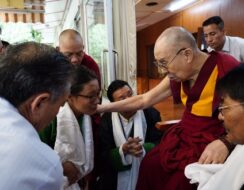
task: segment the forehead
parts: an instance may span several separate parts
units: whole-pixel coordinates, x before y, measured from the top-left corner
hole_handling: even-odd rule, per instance
[[[175,51],[172,45],[170,46],[166,41],[162,40],[161,41],[155,44],[154,51],[154,55],[156,60],[165,59],[165,58],[170,57],[170,54],[171,56],[174,51]]]
[[[72,49],[70,50],[76,49],[76,51],[77,51],[83,48],[83,43],[82,39],[78,36],[64,36],[60,39],[59,44],[59,45],[61,52],[63,49],[68,50]]]
[[[85,92],[84,91],[99,90],[99,83],[97,79],[94,79],[88,82],[83,85],[83,90],[81,91]]]
[[[113,97],[115,98],[120,96],[124,94],[126,94],[130,92],[132,92],[131,88],[126,85],[120,88],[115,91],[114,90]]]
[[[205,33],[209,33],[215,31],[220,31],[220,30],[216,24],[211,24],[203,27],[203,32]]]
[[[230,105],[228,104],[231,104],[239,102],[233,99],[227,94],[223,95],[222,98],[223,103]]]

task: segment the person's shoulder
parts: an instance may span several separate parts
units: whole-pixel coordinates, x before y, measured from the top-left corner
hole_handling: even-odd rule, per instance
[[[112,115],[112,112],[106,112],[102,114],[101,118],[102,120],[106,120],[111,119]]]
[[[148,107],[148,108],[142,110],[145,112],[159,112],[156,108],[152,107]]]
[[[236,44],[234,43],[239,43],[244,44],[244,38],[243,38],[236,36],[226,36],[227,38],[230,42]]]
[[[84,60],[88,62],[96,63],[94,59],[89,55],[85,53],[83,59]]]
[[[156,116],[160,117],[160,113],[157,109],[153,107],[148,107],[150,108],[143,109],[143,111],[145,115],[145,117],[152,116]]]

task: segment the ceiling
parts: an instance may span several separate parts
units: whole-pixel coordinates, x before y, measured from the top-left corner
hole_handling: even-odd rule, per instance
[[[185,3],[189,2],[189,4],[178,9],[179,10],[172,11],[170,10],[171,5],[176,2],[178,2],[181,0],[136,0],[136,19],[137,31],[141,30],[168,17],[177,13],[195,4],[201,0],[183,0],[181,1]],[[156,4],[152,6],[150,6],[146,5],[149,4]]]
[[[0,0],[0,21],[7,22],[16,22],[35,23],[34,28],[42,32],[45,37],[44,43],[48,43],[55,34],[56,27],[62,25],[68,9],[70,5],[74,0],[14,0]],[[174,14],[182,9],[175,11],[171,12],[169,9],[170,3],[175,2],[180,0],[136,0],[136,23],[137,31],[141,30]],[[18,6],[17,2],[21,2],[22,1],[24,6]],[[157,5],[151,6],[147,6],[148,3],[153,3]],[[191,0],[195,2],[200,0]],[[182,0],[185,1],[191,1],[189,0]]]

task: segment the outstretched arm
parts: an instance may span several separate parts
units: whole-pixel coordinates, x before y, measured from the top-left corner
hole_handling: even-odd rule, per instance
[[[111,103],[103,104],[98,106],[97,112],[101,113],[104,112],[116,112],[133,111],[147,108],[163,100],[169,96],[171,95],[170,82],[169,78],[166,76],[158,85],[149,91],[143,94],[134,96],[130,98],[128,98],[124,100]]]

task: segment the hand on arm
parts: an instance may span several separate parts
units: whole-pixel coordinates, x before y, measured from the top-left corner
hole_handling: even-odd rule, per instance
[[[223,142],[220,140],[218,139],[214,141],[207,145],[201,156],[198,161],[201,164],[213,164],[224,163],[229,153],[228,149],[227,148]]]

